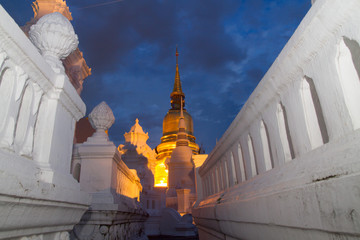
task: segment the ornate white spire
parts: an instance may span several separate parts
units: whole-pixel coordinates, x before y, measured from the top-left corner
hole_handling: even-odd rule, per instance
[[[148,138],[149,138],[148,133],[145,133],[139,123],[138,117],[137,119],[136,117],[135,123],[131,128],[129,132],[124,134],[125,140],[126,142],[131,144],[135,146],[140,146],[145,145]]]
[[[129,132],[138,133],[145,134],[145,133],[142,128],[139,124],[139,122],[138,118],[136,118],[135,123],[131,128]],[[148,134],[147,132],[146,134]]]

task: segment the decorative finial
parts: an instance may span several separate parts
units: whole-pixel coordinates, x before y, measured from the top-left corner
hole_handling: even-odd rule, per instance
[[[182,91],[180,78],[178,62],[178,57],[179,55],[177,45],[176,48],[176,67],[175,78],[174,87],[172,93],[170,94],[172,110],[173,109],[179,110],[180,108],[180,97],[182,96],[183,100],[185,98],[185,94]],[[185,103],[184,101],[183,104]]]
[[[36,24],[32,25],[29,32],[29,38],[33,44],[37,47],[40,52],[56,73],[65,72],[63,64],[60,60],[65,58],[78,47],[78,38],[74,31],[73,27],[67,18],[58,12],[54,12],[46,15],[42,17],[38,20]]]
[[[136,118],[135,123],[138,124],[139,122],[138,118]]]
[[[87,139],[86,143],[89,144],[108,144],[113,145],[113,143],[109,141],[108,135],[105,131],[111,127],[115,120],[115,118],[112,111],[108,105],[103,101],[93,109],[91,113],[89,115],[89,121],[92,126],[96,131],[92,136]]]
[[[91,113],[89,115],[89,120],[93,128],[97,129],[95,130],[101,129],[105,131],[111,127],[115,120],[115,118],[112,111],[108,105],[103,101],[93,109]]]
[[[176,64],[178,64],[178,58],[179,54],[178,51],[178,47],[176,44]]]

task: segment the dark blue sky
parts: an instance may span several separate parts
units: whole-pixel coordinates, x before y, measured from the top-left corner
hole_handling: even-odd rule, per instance
[[[178,44],[180,76],[183,90],[186,96],[186,106],[194,121],[194,132],[198,144],[203,146],[208,154],[215,145],[216,140],[220,138],[293,33],[311,5],[311,0],[132,0],[115,1],[111,0],[68,0],[67,3],[74,19],[72,23],[79,38],[79,47],[92,71],[92,75],[85,80],[82,97],[87,107],[87,114],[104,99],[113,110],[116,120],[113,126],[109,129],[110,139],[118,145],[124,141],[123,135],[134,124],[135,118],[139,118],[144,131],[149,132],[148,144],[154,148],[160,141],[162,134],[162,120],[170,106],[170,94],[172,90],[175,74],[175,48]],[[23,25],[33,17],[31,4],[34,0],[0,0],[1,5],[6,9],[19,25]]]

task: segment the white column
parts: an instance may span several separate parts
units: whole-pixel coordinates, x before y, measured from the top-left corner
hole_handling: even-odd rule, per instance
[[[189,197],[191,189],[176,189],[178,204],[178,211],[180,214],[184,214],[188,212],[190,206]]]
[[[70,54],[78,46],[78,39],[71,24],[64,16],[59,13],[53,13],[44,16],[34,25],[31,28],[29,32],[29,38],[38,49],[53,71],[52,77],[53,85],[41,99],[40,106],[35,134],[34,151],[34,159],[40,166],[42,170],[41,179],[48,182],[54,181],[59,184],[63,183],[65,176],[70,174],[70,169],[72,149],[72,141],[74,133],[75,122],[81,118],[85,112],[85,106],[66,76],[61,60]]]

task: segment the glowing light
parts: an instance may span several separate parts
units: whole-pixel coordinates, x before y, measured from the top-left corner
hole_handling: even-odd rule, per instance
[[[163,160],[162,162],[158,163],[155,168],[155,182],[154,186],[157,187],[167,187],[168,173],[168,169],[167,169],[165,164]]]

